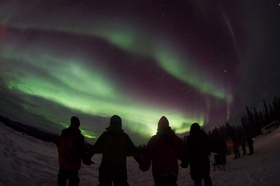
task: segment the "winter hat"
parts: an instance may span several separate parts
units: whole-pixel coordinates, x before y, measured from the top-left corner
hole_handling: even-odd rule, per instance
[[[70,126],[73,126],[78,128],[80,125],[80,121],[78,117],[74,116],[71,117],[71,122]]]
[[[115,126],[122,127],[122,122],[121,118],[117,115],[113,115],[110,120],[110,124],[111,126]]]
[[[167,130],[165,129],[169,128],[169,123],[168,119],[164,116],[162,116],[158,122],[158,130]]]
[[[198,123],[194,123],[191,125],[190,132],[191,134],[196,133],[201,130],[201,128]]]

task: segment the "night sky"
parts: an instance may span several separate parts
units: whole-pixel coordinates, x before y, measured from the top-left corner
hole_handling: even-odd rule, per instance
[[[78,1],[74,0],[26,0],[0,0],[0,114],[14,120],[56,133],[68,126],[72,115],[80,117],[82,133],[93,141],[105,130],[112,115],[116,114],[123,118],[123,128],[136,144],[146,143],[156,131],[159,118],[164,115],[169,119],[170,125],[178,135],[186,133],[193,122],[197,122],[209,130],[228,121],[232,124],[240,125],[240,116],[246,113],[245,106],[261,108],[263,99],[269,102],[276,96],[280,96],[280,0],[212,0],[99,0]]]

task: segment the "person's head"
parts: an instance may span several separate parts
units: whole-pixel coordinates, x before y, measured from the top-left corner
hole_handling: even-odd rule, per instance
[[[167,118],[164,116],[162,116],[158,122],[158,131],[164,131],[170,128],[169,126],[169,122]]]
[[[71,117],[71,122],[70,126],[72,127],[79,128],[80,124],[80,121],[78,117],[74,116]]]
[[[121,117],[117,115],[113,115],[110,119],[110,126],[119,127],[121,128],[122,126],[122,122]]]
[[[201,128],[198,123],[193,123],[191,126],[190,130],[190,134],[194,134],[200,131],[201,129]]]

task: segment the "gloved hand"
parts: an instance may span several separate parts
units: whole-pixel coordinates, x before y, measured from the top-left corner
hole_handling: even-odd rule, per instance
[[[90,166],[91,164],[95,164],[94,163],[91,159],[91,157],[94,155],[92,153],[88,152],[84,152],[82,156],[82,160],[83,164],[88,165],[86,166]]]

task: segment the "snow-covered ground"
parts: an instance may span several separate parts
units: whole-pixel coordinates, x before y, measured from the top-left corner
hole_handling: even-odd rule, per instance
[[[49,186],[56,185],[56,177],[58,170],[58,163],[56,146],[52,143],[47,143],[16,131],[0,123],[0,186],[44,186]],[[259,186],[265,185],[267,186],[280,185],[280,128],[275,131],[266,135],[257,137],[254,142],[255,154],[242,156],[240,159],[233,160],[233,154],[227,157],[226,171],[215,171],[211,170],[211,176],[213,181],[213,185],[230,186],[254,185]],[[153,185],[152,175],[150,171],[144,173],[138,169],[138,165],[133,159],[129,157],[127,162],[128,176],[128,181],[131,186],[148,186]],[[94,185],[98,185],[98,168],[101,158],[100,154],[93,157],[94,165],[88,166],[83,165],[79,173],[81,181],[80,186]],[[178,186],[194,185],[190,177],[189,169],[180,169],[178,180]]]

